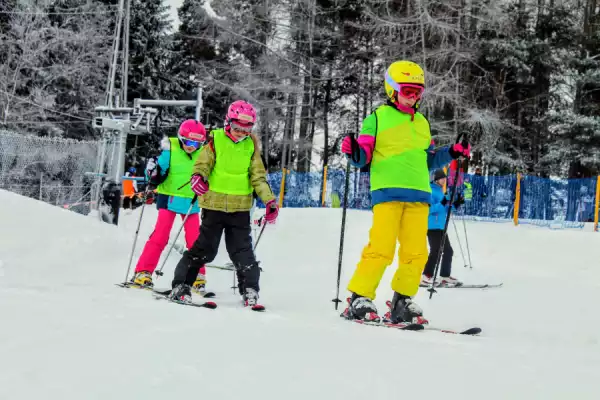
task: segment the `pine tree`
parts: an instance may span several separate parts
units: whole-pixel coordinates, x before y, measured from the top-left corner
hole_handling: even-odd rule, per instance
[[[535,7],[530,7],[523,0],[505,7],[501,26],[492,24],[481,30],[478,65],[483,71],[478,77],[485,82],[477,100],[481,108],[495,111],[497,121],[504,121],[505,125],[496,139],[494,149],[488,149],[487,160],[506,172],[516,169],[529,173],[546,175],[557,170],[550,149],[557,137],[549,133],[549,123],[556,122],[551,107],[557,107],[562,111],[568,108],[556,90],[570,78],[564,74],[570,69],[577,46],[572,37],[577,37],[577,10],[567,5],[546,5],[541,2]]]
[[[5,34],[10,30],[11,13],[16,9],[17,4],[17,0],[3,0],[0,6],[0,35]]]
[[[181,22],[179,29],[173,36],[173,46],[174,58],[170,70],[173,76],[177,80],[182,92],[190,94],[194,91],[199,81],[203,84],[204,92],[204,105],[202,122],[210,126],[219,126],[223,121],[230,97],[230,92],[227,86],[214,82],[217,77],[219,82],[227,82],[229,73],[222,66],[227,64],[230,45],[218,41],[219,28],[207,12],[205,6],[205,0],[185,0],[178,11],[179,18]]]
[[[55,9],[54,3],[44,7],[28,8],[23,5],[16,9],[19,13],[11,14],[9,22],[10,28],[0,43],[0,53],[7,55],[0,61],[0,92],[1,120],[5,126],[51,135],[79,138],[91,135],[90,111],[103,96],[110,46],[106,15],[108,11],[105,7],[84,1],[71,0],[65,5],[76,8],[83,13],[60,14],[47,14]]]
[[[577,49],[569,54],[570,63],[568,72],[573,72],[569,77],[568,84],[563,83],[563,87],[567,87],[567,96],[563,95],[563,101],[557,104],[557,111],[551,114],[549,120],[550,131],[556,137],[556,141],[551,147],[551,151],[547,158],[547,162],[562,165],[568,162],[568,176],[572,178],[589,177],[600,173],[600,158],[598,154],[600,147],[600,97],[600,50],[600,11],[596,0],[588,0],[583,3],[582,19],[574,18],[573,24],[579,31],[571,37],[571,44],[576,38]]]
[[[171,27],[171,22],[168,18],[168,7],[164,5],[162,0],[131,0],[131,17],[130,30],[128,99],[130,103],[136,98],[142,98],[155,99],[169,97],[173,90],[171,84],[173,77],[167,69],[172,58],[172,45],[168,36],[168,31]]]

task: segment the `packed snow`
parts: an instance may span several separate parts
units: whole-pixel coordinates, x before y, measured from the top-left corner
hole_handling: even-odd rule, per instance
[[[217,293],[218,310],[187,307],[153,299],[150,292],[114,286],[123,281],[140,209],[123,216],[119,227],[0,190],[0,371],[0,399],[235,399],[388,399],[414,398],[481,399],[597,399],[600,392],[600,325],[598,309],[600,302],[600,249],[596,233],[477,222],[467,222],[473,269],[464,267],[453,228],[450,237],[455,249],[453,274],[467,283],[505,283],[498,289],[440,289],[431,300],[423,289],[416,298],[433,326],[456,329],[478,326],[484,330],[481,336],[469,337],[430,331],[408,332],[358,325],[341,319],[334,306],[341,209],[282,209],[277,224],[267,226],[256,253],[262,264],[261,299],[269,311],[257,314],[242,308],[232,290],[232,272],[208,269],[208,287]],[[346,297],[345,287],[369,234],[370,212],[348,211],[341,294]],[[389,283],[395,268],[391,266],[382,280],[376,301],[381,311],[391,294]],[[157,216],[154,207],[146,207],[136,258]],[[172,253],[166,265],[164,276],[156,281],[156,287],[168,288],[179,253]],[[213,264],[222,265],[229,261],[224,246]]]

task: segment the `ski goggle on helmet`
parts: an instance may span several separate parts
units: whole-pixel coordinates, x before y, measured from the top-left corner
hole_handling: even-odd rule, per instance
[[[249,103],[243,100],[239,100],[234,102],[229,106],[225,122],[227,127],[232,130],[249,134],[252,132],[256,119],[256,109]]]
[[[186,146],[191,147],[199,148],[206,140],[206,130],[203,124],[197,121],[192,119],[188,119],[181,124],[179,128],[178,137],[182,144]]]
[[[406,98],[413,99],[420,99],[424,91],[424,72],[418,64],[410,61],[398,61],[391,64],[385,75],[385,82],[384,82],[386,93],[391,100],[395,101],[396,93]]]

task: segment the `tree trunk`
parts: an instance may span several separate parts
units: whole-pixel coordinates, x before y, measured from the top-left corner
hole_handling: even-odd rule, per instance
[[[328,123],[329,111],[329,105],[331,101],[332,82],[333,66],[329,66],[328,79],[326,83],[325,90],[325,100],[323,113],[324,141],[323,164],[323,169],[328,165],[329,147],[329,127]]]
[[[281,168],[289,168],[292,163],[291,157],[294,138],[296,106],[297,101],[296,98],[297,94],[293,92],[288,95],[288,103],[286,113],[282,145]],[[292,80],[292,87],[294,86],[295,80]]]
[[[310,150],[312,144],[308,140],[310,123],[309,119],[310,109],[312,105],[310,102],[311,95],[310,94],[311,89],[309,77],[305,76],[304,80],[302,101],[300,117],[299,136],[297,147],[297,159],[298,163],[297,167],[299,172],[307,172],[305,161],[306,159],[306,152]]]
[[[266,109],[262,108],[260,112],[261,124],[261,135],[262,149],[262,153],[264,157],[265,165],[265,169],[269,172],[269,148],[270,144],[269,129],[268,113]]]

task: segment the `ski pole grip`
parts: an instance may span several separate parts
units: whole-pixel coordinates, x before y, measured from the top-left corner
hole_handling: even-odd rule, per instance
[[[469,143],[468,142],[468,138],[467,134],[463,133],[460,133],[457,137],[456,141],[455,142],[456,144],[460,143],[464,146],[462,147],[467,147]]]
[[[462,136],[462,143],[463,147],[467,148],[469,144],[468,140],[468,136],[467,135],[463,133]]]
[[[354,163],[358,163],[360,160],[360,147],[353,133],[348,132],[347,135],[350,139],[351,143],[351,158]]]

